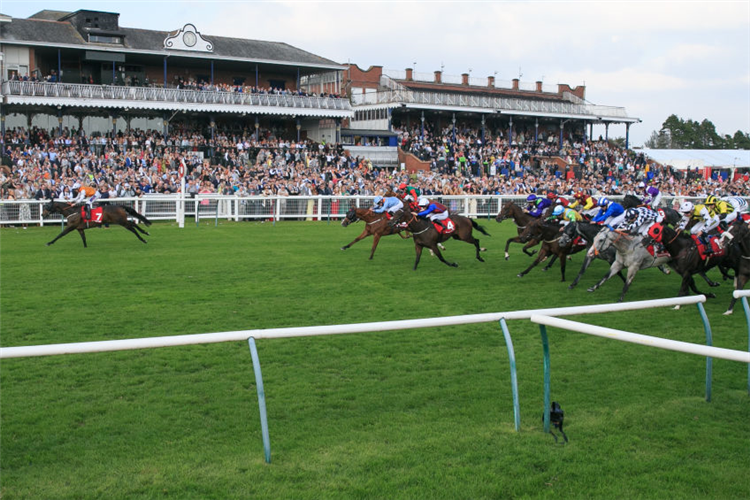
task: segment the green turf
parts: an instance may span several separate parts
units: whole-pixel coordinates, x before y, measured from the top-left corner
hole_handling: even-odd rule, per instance
[[[562,446],[541,431],[543,364],[539,329],[527,321],[510,321],[517,360],[522,430],[514,430],[508,355],[499,326],[489,324],[375,333],[257,341],[266,392],[273,463],[264,462],[255,382],[247,342],[241,342],[121,352],[3,360],[0,369],[0,494],[3,499],[132,498],[227,499],[452,498],[750,498],[750,419],[746,364],[714,360],[713,402],[705,402],[705,358],[550,329],[553,398],[564,407],[570,444]],[[415,273],[413,243],[394,237],[383,238],[373,261],[369,261],[370,238],[342,253],[340,249],[362,231],[362,223],[345,228],[334,222],[188,224],[183,230],[165,222],[151,226],[147,246],[120,227],[89,231],[87,250],[75,233],[46,248],[60,227],[0,230],[0,343],[3,347],[280,327],[351,323],[613,302],[620,296],[621,283],[615,279],[593,294],[585,291],[606,271],[606,263],[596,262],[575,291],[560,283],[559,267],[515,277],[531,261],[512,245],[510,262],[503,259],[504,245],[514,226],[483,220],[492,237],[481,237],[487,263],[475,261],[471,245],[449,241],[446,257],[460,264],[454,270],[426,254]],[[666,309],[571,318],[600,325],[698,343],[706,341],[695,306]],[[717,346],[747,350],[747,326],[740,306],[732,317],[723,317],[732,290],[725,282],[706,305]],[[626,301],[674,296],[680,280],[649,269],[638,275]],[[582,257],[578,254],[568,266],[568,283],[575,277]]]

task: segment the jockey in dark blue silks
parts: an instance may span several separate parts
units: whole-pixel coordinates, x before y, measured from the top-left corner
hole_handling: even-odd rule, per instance
[[[444,221],[449,218],[449,213],[448,208],[440,203],[430,200],[425,197],[419,197],[418,204],[421,210],[417,215],[420,217],[428,217],[433,222],[437,223],[444,228],[446,228]]]
[[[544,212],[552,203],[550,199],[546,198],[539,197],[534,194],[530,194],[526,200],[528,204],[524,211],[535,218],[539,218]]]
[[[599,212],[592,220],[591,222],[605,225],[611,229],[615,229],[625,220],[625,212],[624,207],[620,204],[610,200],[605,197],[598,198],[597,206],[599,207]]]

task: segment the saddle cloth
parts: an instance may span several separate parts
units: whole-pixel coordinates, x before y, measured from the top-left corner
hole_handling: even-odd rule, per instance
[[[85,206],[81,208],[81,218],[84,222],[88,222],[101,223],[102,218],[103,214],[103,207],[91,208],[91,218],[86,219],[85,212]]]
[[[709,243],[713,252],[713,253],[707,256],[705,252],[706,252],[706,247],[697,235],[690,235],[698,248],[700,256],[702,260],[706,260],[707,257],[720,257],[724,256],[726,252],[725,248],[721,246],[720,241],[721,240],[720,236],[714,235],[709,236]]]
[[[438,233],[446,235],[452,234],[456,228],[456,224],[449,218],[444,221],[445,227],[438,221],[433,221],[433,224]]]

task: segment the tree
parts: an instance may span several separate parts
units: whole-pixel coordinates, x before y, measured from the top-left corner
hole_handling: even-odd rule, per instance
[[[653,132],[650,138],[645,144],[648,148],[659,149],[750,149],[750,137],[741,131],[737,131],[733,136],[726,135],[722,136],[717,133],[715,126],[710,120],[704,119],[701,123],[689,119],[686,121],[673,114],[666,119],[658,132]]]

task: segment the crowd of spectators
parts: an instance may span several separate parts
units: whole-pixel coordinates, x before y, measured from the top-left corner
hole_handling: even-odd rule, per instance
[[[253,133],[216,132],[213,141],[196,131],[175,131],[166,136],[153,130],[132,130],[112,135],[85,136],[70,130],[58,136],[38,128],[7,130],[2,143],[4,169],[0,177],[2,199],[24,199],[69,198],[78,186],[85,184],[99,189],[104,198],[141,196],[179,192],[180,186],[179,169],[184,163],[188,194],[213,193],[242,196],[259,195],[382,195],[404,180],[418,187],[428,196],[473,194],[522,196],[550,191],[570,196],[582,189],[593,195],[613,195],[639,192],[637,183],[657,184],[666,197],[705,196],[709,194],[750,196],[750,184],[745,178],[730,183],[720,177],[707,179],[697,171],[679,171],[650,162],[643,154],[625,150],[604,141],[565,142],[562,147],[547,142],[536,144],[519,138],[509,143],[499,134],[487,136],[484,144],[478,129],[462,128],[454,140],[451,126],[423,141],[412,129],[399,131],[404,149],[425,151],[432,166],[431,170],[413,174],[375,167],[363,158],[353,157],[339,144],[320,144],[307,140],[298,142],[282,139],[280,131],[262,130],[257,139]]]

